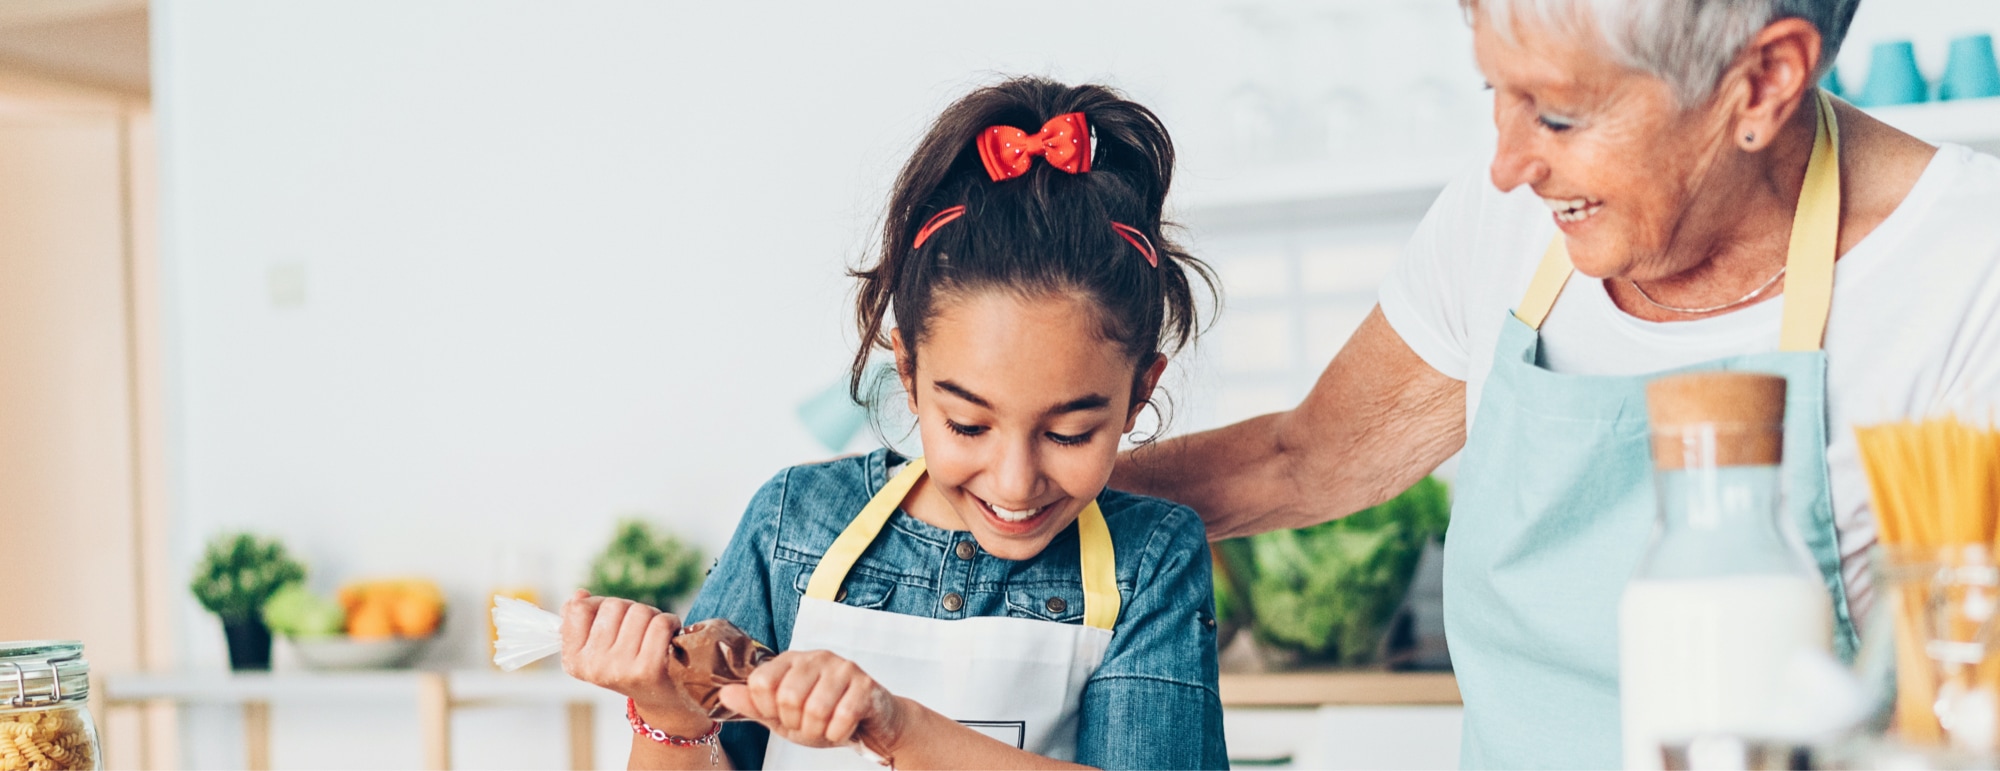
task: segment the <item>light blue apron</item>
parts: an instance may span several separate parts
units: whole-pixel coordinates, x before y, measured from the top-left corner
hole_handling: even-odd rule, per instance
[[[1447,636],[1465,707],[1461,764],[1469,768],[1616,768],[1621,762],[1617,609],[1621,593],[1650,538],[1656,514],[1644,383],[1667,372],[1641,376],[1586,376],[1555,373],[1537,366],[1538,329],[1572,271],[1563,237],[1557,235],[1518,310],[1504,322],[1490,374],[1467,437],[1445,549],[1444,602]],[[1786,512],[1816,563],[1831,594],[1839,655],[1851,660],[1857,641],[1846,600],[1827,480],[1826,357],[1820,347],[1830,300],[1839,208],[1838,137],[1830,102],[1821,94],[1819,127],[1787,259],[1784,319],[1779,352],[1725,358],[1671,371],[1740,370],[1782,375],[1788,382],[1783,464]]]

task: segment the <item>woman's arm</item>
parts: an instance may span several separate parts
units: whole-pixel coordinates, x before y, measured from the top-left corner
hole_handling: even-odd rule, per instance
[[[1385,501],[1409,487],[1463,446],[1466,431],[1464,383],[1436,371],[1406,345],[1376,307],[1330,364],[1302,403],[1294,409],[1137,448],[1122,457],[1111,482],[1114,488],[1170,499],[1199,511],[1213,540],[1278,529],[1300,527],[1343,516]]]
[[[754,670],[746,684],[726,686],[719,694],[723,705],[768,727],[776,736],[806,747],[842,747],[858,742],[892,762],[897,769],[1040,769],[1083,768],[1005,745],[912,700],[892,695],[853,663],[825,650],[785,652]]]

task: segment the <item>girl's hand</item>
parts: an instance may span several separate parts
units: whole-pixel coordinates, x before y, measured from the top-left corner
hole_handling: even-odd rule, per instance
[[[755,669],[746,684],[725,686],[718,695],[725,706],[768,727],[777,736],[806,747],[835,747],[860,742],[888,758],[899,745],[908,713],[899,700],[853,663],[827,651],[787,651]]]
[[[682,625],[675,615],[624,599],[593,596],[581,589],[562,606],[562,665],[567,674],[632,698],[644,718],[657,728],[681,736],[696,736],[706,731],[711,724],[705,713],[682,697],[668,674],[669,644]]]

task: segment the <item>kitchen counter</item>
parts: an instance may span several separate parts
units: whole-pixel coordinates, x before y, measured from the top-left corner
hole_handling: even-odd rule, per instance
[[[1224,707],[1290,707],[1340,705],[1411,706],[1422,705],[1460,705],[1461,701],[1454,674],[1447,672],[1395,672],[1375,670],[1307,670],[1301,671],[1256,673],[1225,673],[1220,676],[1220,695]]]

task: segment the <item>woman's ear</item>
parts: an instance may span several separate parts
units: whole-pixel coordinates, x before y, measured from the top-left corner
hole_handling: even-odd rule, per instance
[[[1738,64],[1745,88],[1734,123],[1734,143],[1745,152],[1755,152],[1769,146],[1782,126],[1796,113],[1814,85],[1813,76],[1819,62],[1822,39],[1818,29],[1801,18],[1786,18],[1770,23],[1752,40]]]
[[[1150,399],[1167,364],[1168,360],[1164,354],[1155,353],[1135,383],[1132,402],[1129,407],[1127,420],[1121,433],[1129,433],[1134,430],[1137,418],[1142,408]]]
[[[898,378],[908,399],[908,408],[913,415],[917,413],[916,389],[914,379],[914,351],[907,350],[897,328],[891,328],[888,333],[892,346]]]

